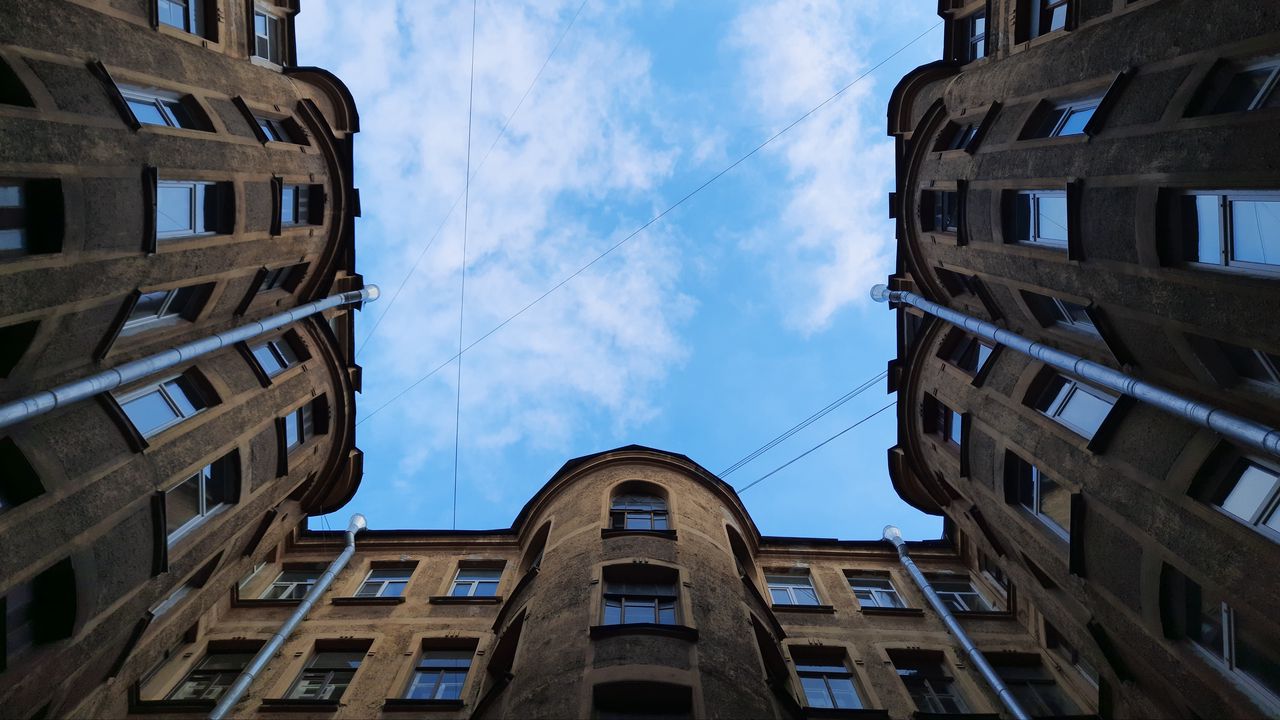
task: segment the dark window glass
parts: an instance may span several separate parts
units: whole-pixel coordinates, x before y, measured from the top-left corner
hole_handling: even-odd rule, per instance
[[[463,567],[458,570],[450,592],[450,596],[487,597],[496,596],[502,573],[502,568],[487,568]]]
[[[841,660],[833,658],[811,657],[795,657],[797,675],[800,680],[805,693],[807,706],[817,708],[834,708],[861,709],[863,704],[858,694],[850,672]]]
[[[167,700],[217,700],[222,696],[248,664],[254,656],[254,652],[238,652],[210,651],[167,696]]]
[[[1210,112],[1214,114],[1218,113],[1246,111],[1275,106],[1280,95],[1274,92],[1280,64],[1273,60],[1251,67],[1234,71]]]
[[[441,700],[456,700],[461,698],[464,684],[472,662],[473,650],[424,650],[418,662],[406,696],[412,699]]]
[[[341,699],[365,655],[365,651],[323,651],[316,653],[308,663],[306,668],[293,685],[286,697],[293,699],[330,700],[336,701]]]
[[[616,496],[612,501],[610,512],[610,527],[617,529],[668,530],[668,514],[665,500],[657,496],[637,493],[630,493]]]
[[[1077,381],[1057,375],[1046,387],[1037,405],[1037,409],[1084,437],[1091,438],[1098,430],[1116,402],[1116,398]]]
[[[1052,676],[1034,656],[1013,656],[993,653],[990,661],[996,672],[1006,684],[1026,711],[1035,716],[1059,717],[1080,714],[1079,710],[1060,689]]]
[[[923,712],[956,714],[968,712],[967,706],[954,686],[954,681],[944,667],[941,655],[933,653],[892,653],[891,658],[904,685],[907,689],[919,710]]]
[[[314,569],[294,569],[281,572],[274,582],[262,594],[261,599],[302,599],[318,579],[321,571]]]
[[[233,458],[224,458],[203,468],[165,493],[165,501],[167,533],[171,540],[179,533],[190,529],[231,502],[233,490],[234,474],[236,470]]]

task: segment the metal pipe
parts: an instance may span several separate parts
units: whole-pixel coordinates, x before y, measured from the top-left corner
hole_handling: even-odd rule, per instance
[[[362,290],[345,292],[319,300],[222,332],[169,349],[89,376],[0,405],[0,429],[28,420],[56,409],[97,395],[241,341],[248,340],[289,324],[297,320],[334,307],[378,299],[380,292],[376,285],[366,285]]]
[[[1129,376],[1122,372],[1028,339],[992,324],[940,305],[908,291],[890,291],[883,283],[872,288],[871,297],[878,302],[892,301],[911,305],[979,336],[1011,348],[1060,370],[1150,405],[1190,422],[1212,430],[1239,443],[1280,459],[1280,430],[1252,421],[1206,403],[1186,397],[1156,385]]]
[[[933,589],[927,579],[909,556],[907,547],[898,528],[890,525],[884,528],[883,538],[895,546],[900,562],[923,593],[931,607],[937,612],[950,632],[956,637],[969,661],[976,666],[984,678],[990,685],[1006,708],[1018,720],[1030,720],[1031,716],[1024,710],[1010,689],[995,671],[982,653],[973,643],[953,615],[951,611]]]
[[[328,588],[337,574],[344,568],[354,553],[356,534],[367,527],[366,519],[361,513],[352,514],[350,522],[345,532],[345,546],[341,553],[332,561],[288,618],[256,654],[220,699],[208,716],[209,720],[223,720],[232,708],[241,698],[255,679],[320,597]]]

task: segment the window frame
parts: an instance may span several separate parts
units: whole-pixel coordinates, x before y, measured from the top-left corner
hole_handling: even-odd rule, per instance
[[[207,282],[199,284],[149,291],[138,291],[131,300],[128,312],[120,326],[119,335],[125,337],[142,334],[159,327],[165,327],[178,324],[183,320],[192,322],[202,306],[204,301],[201,297],[210,286]],[[135,317],[141,300],[146,296],[165,293],[165,297],[153,313]]]
[[[129,85],[117,85],[116,89],[120,94],[131,116],[139,126],[166,127],[170,128],[194,130],[207,132],[187,95],[165,90]],[[144,121],[135,111],[133,103],[151,106],[165,122],[159,123]],[[182,109],[182,115],[174,111],[174,106]],[[183,122],[184,115],[187,123]]]
[[[1197,114],[1202,115],[1219,115],[1232,113],[1251,112],[1264,109],[1275,94],[1280,83],[1280,55],[1241,64],[1233,64],[1228,67],[1230,74],[1223,78],[1221,85],[1214,94],[1212,105],[1207,105],[1206,111]],[[1270,69],[1269,75],[1244,109],[1219,109],[1227,96],[1227,92],[1236,79],[1242,75],[1264,69]]]
[[[287,335],[280,335],[249,346],[250,355],[267,378],[274,378],[301,364],[304,359]],[[259,351],[263,351],[271,358],[278,368],[274,370],[268,368],[259,355]]]
[[[1180,230],[1180,241],[1177,252],[1180,261],[1193,267],[1214,268],[1251,272],[1272,276],[1280,274],[1280,262],[1273,264],[1234,259],[1236,241],[1233,203],[1239,201],[1274,203],[1280,205],[1280,190],[1262,189],[1189,189],[1177,191],[1173,221]],[[1218,262],[1207,262],[1201,259],[1199,229],[1200,220],[1199,205],[1192,199],[1201,197],[1216,197],[1218,244]],[[1190,215],[1194,211],[1194,220]]]
[[[472,598],[483,597],[500,597],[498,591],[501,586],[505,568],[501,567],[470,565],[460,565],[455,572],[450,584],[447,596]],[[478,592],[480,585],[492,584],[492,593],[482,593]],[[456,592],[462,584],[467,586],[467,591],[460,594]],[[471,577],[462,577],[467,573],[478,573]],[[490,578],[489,574],[493,574]]]
[[[313,401],[309,401],[287,414],[283,419],[284,423],[284,446],[286,453],[290,454],[305,445],[318,434],[315,429],[316,423]]]
[[[1035,717],[1068,717],[1080,714],[1082,710],[1071,695],[1066,691],[1040,655],[1014,652],[1010,653],[990,653],[989,660],[993,669],[1024,708]],[[1033,668],[1039,672],[1039,677],[1007,677],[1000,672],[1003,669],[1020,667]],[[1056,713],[1052,702],[1045,699],[1046,695],[1040,688],[1051,686],[1065,706],[1060,709],[1069,711],[1064,713]],[[1035,712],[1042,709],[1049,712]]]
[[[1003,611],[980,591],[972,576],[968,574],[943,575],[932,574],[927,576],[930,586],[939,598],[952,612],[975,613],[998,613]],[[939,589],[939,583],[953,584],[958,585],[962,583],[968,587],[967,592],[955,589]],[[977,598],[978,602],[972,608],[966,599],[967,595]]]
[[[1044,525],[1055,535],[1065,541],[1070,542],[1070,508],[1068,504],[1068,523],[1066,527],[1061,526],[1053,517],[1043,512],[1042,505],[1043,482],[1047,481],[1067,491],[1068,499],[1071,494],[1068,488],[1052,478],[1046,478],[1039,467],[1014,454],[1018,465],[1013,470],[1015,474],[1014,496],[1018,505]],[[1031,489],[1030,506],[1023,492],[1027,486]]]
[[[681,626],[681,617],[679,589],[679,578],[674,569],[663,568],[670,571],[670,582],[649,580],[642,582],[629,581],[625,578],[619,579],[610,579],[607,571],[602,579],[600,625],[612,627],[632,625],[652,625]],[[614,583],[618,585],[635,584],[670,588],[670,593],[620,592],[609,588]],[[647,610],[650,618],[637,621],[628,621],[628,613],[629,608],[642,613]],[[617,621],[610,621],[610,608],[616,608]],[[663,618],[669,612],[669,622]]]
[[[185,373],[180,373],[133,389],[118,395],[113,393],[112,397],[134,429],[145,440],[158,436],[169,429],[202,413],[210,407],[212,403],[194,380]],[[151,394],[157,395],[175,417],[146,431],[139,427],[137,422],[128,410],[128,404]],[[188,414],[170,394],[169,385],[186,385],[185,389],[181,388],[187,402],[195,410]]]
[[[950,342],[948,346],[943,348],[940,356],[955,368],[975,378],[980,375],[996,354],[997,345],[989,340],[957,329],[956,335]]]
[[[1035,397],[1035,409],[1059,425],[1073,432],[1091,443],[1105,427],[1120,400],[1120,396],[1116,396],[1067,375],[1054,372],[1043,385]],[[1071,401],[1080,391],[1109,405],[1109,408],[1098,422],[1097,427],[1091,430],[1076,425],[1063,417],[1063,411],[1069,406]],[[1065,394],[1062,388],[1067,387]]]
[[[237,479],[231,460],[235,458],[234,454],[219,459],[205,466],[183,480],[164,491],[166,525],[169,518],[169,498],[171,493],[194,480],[197,481],[198,498],[197,503],[198,507],[195,515],[178,527],[171,530],[166,529],[167,542],[171,546],[213,517],[225,511],[236,502],[235,484]],[[223,499],[212,506],[208,506],[209,496],[207,488],[210,483],[220,483]]]
[[[359,650],[325,649],[316,648],[312,653],[301,671],[290,685],[285,695],[285,699],[317,702],[327,702],[338,703],[348,690],[360,668],[367,653],[367,648]],[[339,667],[341,661],[332,661],[327,665],[319,665],[326,656],[355,655],[360,655],[354,667]],[[307,696],[308,689],[303,683],[317,683],[315,696]],[[334,690],[340,687],[341,689],[334,696]],[[345,680],[339,679],[346,674]]]
[[[250,27],[252,31],[249,38],[249,56],[279,67],[290,65],[288,35],[288,25],[287,18],[273,11],[272,7],[256,1],[252,6],[250,18]],[[260,35],[258,31],[258,17],[262,17],[266,30],[266,35]],[[267,55],[259,54],[259,41],[265,41],[267,48]],[[277,50],[276,57],[272,57],[272,49]],[[274,24],[275,34],[271,34]]]
[[[222,649],[208,649],[197,663],[193,665],[164,697],[165,700],[184,702],[205,700],[216,701],[228,690],[252,659],[257,652],[250,650]],[[225,675],[229,675],[225,685],[220,687],[216,695],[212,697],[205,697],[212,688],[219,686],[208,680],[201,680],[208,683],[207,687],[199,693],[199,697],[177,697],[180,690],[192,680],[193,676],[203,672],[211,674],[217,679]],[[204,665],[212,658],[221,655],[245,655],[244,661],[238,670],[223,669],[210,671],[204,669]]]
[[[0,257],[12,255],[24,255],[30,252],[28,209],[29,207],[27,182],[18,178],[0,178],[0,231]],[[3,190],[13,189],[13,198],[5,201]],[[16,238],[16,247],[5,247],[10,242],[6,237]]]
[[[819,606],[823,605],[812,576],[808,570],[803,573],[795,572],[766,572],[765,577],[767,591],[772,605],[797,606]],[[797,602],[798,597],[793,588],[807,588],[813,596],[812,602],[807,601]],[[777,602],[773,595],[775,591],[786,593],[790,602],[781,603]],[[795,580],[804,580],[804,585],[799,585]],[[786,582],[789,578],[793,582]]]
[[[985,6],[959,20],[964,23],[964,32],[962,36],[965,42],[965,47],[962,62],[968,63],[985,58],[989,55],[990,25],[987,15],[987,8]],[[979,35],[976,31],[976,20],[983,20],[983,32]]]
[[[411,700],[446,701],[462,701],[471,675],[470,671],[475,663],[475,646],[465,647],[449,647],[434,645],[428,641],[423,643],[415,662],[402,697]],[[457,696],[441,697],[441,691],[447,686],[444,681],[447,675],[460,673],[457,667],[461,667],[461,680],[457,684]],[[429,674],[434,676],[430,697],[415,697],[414,690],[420,685],[419,679]],[[433,661],[428,657],[433,654],[450,655],[462,655],[464,652],[467,656],[465,666],[448,664],[449,658],[438,658]],[[451,658],[456,661],[461,658]]]
[[[948,662],[943,653],[936,651],[905,651],[902,656],[896,658],[891,654],[890,659],[902,685],[920,712],[945,714],[953,712],[944,706],[942,698],[948,698],[955,704],[955,712],[961,714],[970,712],[968,703],[958,687],[955,676],[949,672]],[[917,686],[924,691],[919,697],[912,686]],[[923,672],[935,665],[938,673]],[[914,675],[905,674],[903,670],[914,671]],[[923,698],[927,707],[923,707],[919,701]],[[945,686],[945,692],[940,691]]]
[[[671,531],[670,510],[666,498],[655,492],[648,492],[641,490],[627,490],[623,489],[611,496],[609,506],[609,529],[614,530],[663,532]],[[647,519],[648,527],[631,527],[629,522],[633,519],[640,521]]]
[[[882,573],[863,573],[845,574],[849,587],[855,598],[860,608],[891,609],[910,609],[901,593],[897,588],[888,572]],[[866,581],[888,583],[888,589],[873,586],[859,587],[855,586],[858,581]],[[870,605],[859,595],[860,591],[870,595]],[[881,602],[881,594],[893,599],[887,604]]]
[[[222,187],[220,183],[213,181],[181,180],[158,179],[156,185],[156,242],[223,234],[219,226],[223,209]],[[190,213],[188,218],[189,228],[177,231],[164,231],[160,229],[161,201],[161,192],[165,189],[183,189],[189,192]],[[211,196],[215,206],[212,218],[209,214],[207,204]]]
[[[315,585],[323,573],[321,569],[306,567],[291,566],[285,565],[276,577],[259,595],[258,600],[270,600],[301,601]],[[306,573],[310,576],[310,580],[282,580],[286,575],[292,573],[297,574]],[[286,589],[280,593],[273,593],[278,586]],[[299,595],[299,588],[303,589]]]
[[[847,653],[841,651],[839,657],[834,654],[820,651],[806,652],[812,649],[792,646],[791,651],[795,675],[799,683],[805,708],[857,710],[866,709],[866,704],[855,674],[846,661]],[[837,699],[838,695],[832,688],[831,679],[843,680],[847,682],[852,693],[855,705],[839,705]],[[828,705],[812,704],[805,679],[820,680]]]
[[[372,566],[358,587],[354,597],[368,598],[377,597],[395,597],[400,598],[404,597],[409,583],[416,568],[406,565]],[[375,573],[402,572],[406,573],[403,578],[375,578]],[[365,593],[365,588],[372,584],[377,584],[377,590],[371,594]],[[403,586],[393,594],[387,594],[388,588],[394,585]]]
[[[1072,210],[1070,204],[1070,195],[1066,189],[1044,188],[1016,190],[1009,193],[1011,206],[1008,212],[1009,234],[1005,241],[1017,245],[1048,248],[1057,251],[1068,251],[1070,246]],[[1065,224],[1061,229],[1066,237],[1060,240],[1044,235],[1041,226],[1041,201],[1047,199],[1062,199]],[[1030,223],[1025,240],[1020,237],[1024,228],[1020,227],[1019,217],[1024,197],[1026,198],[1028,219]]]
[[[1030,39],[1048,36],[1054,33],[1069,30],[1072,26],[1072,14],[1074,9],[1072,0],[1028,0],[1030,12],[1028,27]],[[1062,26],[1058,27],[1052,27],[1053,11],[1059,8],[1065,8]]]
[[[1233,463],[1230,470],[1211,497],[1210,503],[1216,510],[1230,519],[1275,542],[1280,543],[1280,531],[1270,526],[1269,521],[1280,519],[1280,468],[1255,456],[1242,456]],[[1271,488],[1264,493],[1262,501],[1257,504],[1250,518],[1244,518],[1226,508],[1224,504],[1234,491],[1245,474],[1252,467],[1273,478]]]
[[[156,23],[207,40],[211,40],[207,2],[216,2],[216,0],[156,0],[154,7]],[[166,5],[170,7],[181,6],[186,17],[185,24],[179,25],[166,21],[164,9]]]

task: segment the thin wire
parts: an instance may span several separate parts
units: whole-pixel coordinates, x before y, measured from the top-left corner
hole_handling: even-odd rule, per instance
[[[716,174],[587,263],[465,347],[459,354],[466,352],[500,330],[546,298],[606,257],[633,238],[677,208],[711,184],[816,112],[843,94],[855,84],[882,66],[942,24],[939,22],[860,75],[835,93]],[[455,355],[424,375],[358,421],[357,426],[367,421],[415,387],[431,377],[459,356]]]
[[[479,174],[493,150],[503,137],[511,122],[519,111],[577,19],[589,0],[583,0],[575,13],[560,35],[514,109],[507,117],[500,131],[495,137],[473,173],[466,181],[471,182]],[[388,301],[385,305],[357,350],[357,356],[362,352],[393,305],[451,216],[459,202],[464,199],[465,189],[456,196],[445,216]]]
[[[455,439],[453,472],[452,527],[456,530],[458,464],[460,439],[460,409],[462,388],[464,312],[465,304],[467,245],[469,222],[469,198],[471,151],[471,142],[474,90],[474,70],[477,0],[473,0],[473,20],[471,38],[471,75],[468,106],[466,178],[464,193],[464,226],[462,240],[461,278],[460,287],[459,318],[455,414]]]
[[[883,412],[896,404],[897,400],[895,400],[837,433],[759,478],[736,491],[740,494],[762,482],[792,464],[824,446]]]
[[[883,371],[875,376],[808,417],[799,423],[719,473],[722,478],[734,472],[791,437],[852,399],[871,387],[877,382],[887,376],[887,371]]]

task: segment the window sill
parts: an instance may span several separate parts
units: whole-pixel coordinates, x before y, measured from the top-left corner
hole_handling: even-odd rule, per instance
[[[237,597],[233,598],[232,607],[255,608],[282,607],[295,607],[301,603],[301,599],[264,599],[242,598]]]
[[[860,614],[871,616],[902,617],[924,617],[924,610],[921,608],[900,608],[878,607],[860,607]]]
[[[589,635],[592,640],[619,636],[634,635],[654,635],[670,637],[691,642],[696,642],[698,638],[698,632],[696,628],[680,625],[671,625],[652,623],[630,623],[613,625],[600,625],[590,626]]]
[[[673,541],[677,539],[677,531],[673,529],[663,530],[650,530],[636,529],[614,528],[601,528],[601,539],[625,536],[644,536],[668,539]]]
[[[998,620],[1011,620],[1015,619],[1015,613],[1008,611],[953,611],[952,614],[956,619],[975,619]]]
[[[333,712],[339,709],[340,705],[339,700],[329,699],[300,699],[266,698],[261,701],[260,711],[309,712]]]
[[[773,604],[771,609],[775,612],[783,611],[788,612],[814,613],[823,614],[833,614],[836,612],[834,607],[830,605],[807,605],[785,604]]]
[[[215,708],[216,702],[212,700],[141,700],[131,703],[128,710],[129,714],[162,714],[195,713],[206,715]]]
[[[1043,147],[1050,147],[1060,145],[1067,145],[1087,143],[1092,137],[1085,133],[1077,133],[1077,134],[1053,136],[1047,137],[1036,137],[1020,138],[1014,143],[1018,149],[1031,149]]]
[[[403,604],[406,600],[404,596],[374,597],[349,596],[345,597],[335,597],[330,600],[331,604],[345,606],[385,606]]]
[[[997,713],[962,713],[954,714],[917,711],[911,715],[912,720],[1000,720],[1001,715]]]
[[[863,708],[859,709],[839,708],[816,708],[807,706],[803,708],[804,718],[809,719],[833,720],[840,719],[866,719],[889,720],[890,716],[888,711],[884,709],[871,709]]]
[[[503,596],[432,596],[427,599],[430,604],[453,605],[495,605],[503,603]]]
[[[427,699],[387,698],[382,707],[383,712],[409,712],[452,711],[462,709],[464,705],[464,701],[460,699],[452,700]]]

